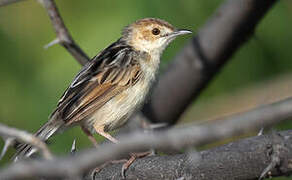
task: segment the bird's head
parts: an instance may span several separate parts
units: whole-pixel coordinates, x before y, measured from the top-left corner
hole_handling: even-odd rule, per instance
[[[168,44],[178,36],[180,35],[192,33],[189,30],[177,29],[167,22],[163,20],[152,18],[144,18],[146,19],[142,19],[138,20],[132,24],[124,28],[122,35],[122,39],[137,50],[142,51],[144,51],[150,53],[157,53],[161,54]]]

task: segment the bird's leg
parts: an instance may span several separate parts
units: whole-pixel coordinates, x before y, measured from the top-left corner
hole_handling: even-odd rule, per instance
[[[92,134],[86,127],[82,126],[81,127],[82,131],[87,135],[88,139],[92,142],[95,147],[99,146],[98,145],[97,141],[96,140]]]
[[[126,171],[130,166],[136,159],[144,157],[149,155],[152,154],[152,151],[148,151],[146,152],[130,153],[130,159],[126,160],[122,159],[123,160],[115,160],[108,162],[104,163],[103,165],[96,168],[95,173],[97,173],[102,169],[109,164],[114,164],[122,162],[125,162],[122,167],[122,171],[121,173],[123,178],[125,178],[125,173]],[[94,125],[94,127],[97,133],[103,136],[112,142],[116,144],[118,143],[118,140],[111,136],[110,134],[105,132],[104,130],[104,126],[98,126]]]
[[[94,125],[94,127],[97,133],[101,135],[106,138],[112,142],[116,144],[118,143],[118,140],[113,137],[108,133],[107,134],[104,130],[104,126],[98,126]]]

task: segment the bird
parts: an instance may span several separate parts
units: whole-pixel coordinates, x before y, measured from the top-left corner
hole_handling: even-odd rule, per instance
[[[156,18],[144,18],[134,22],[123,29],[121,37],[91,59],[80,71],[75,77],[58,102],[56,107],[49,119],[34,135],[42,140],[46,141],[57,132],[61,132],[78,124],[92,143],[96,146],[98,144],[92,134],[97,133],[114,143],[118,143],[118,140],[111,136],[108,132],[116,129],[125,124],[131,115],[141,107],[158,73],[161,56],[163,52],[170,42],[174,40],[177,36],[192,33],[190,30],[182,29],[178,29],[166,21]],[[14,159],[26,158],[37,152],[37,149],[28,144],[22,144],[18,146]]]

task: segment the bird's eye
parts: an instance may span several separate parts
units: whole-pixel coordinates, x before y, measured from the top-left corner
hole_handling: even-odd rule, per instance
[[[160,30],[157,28],[155,28],[152,30],[152,34],[155,35],[159,35],[160,34]]]

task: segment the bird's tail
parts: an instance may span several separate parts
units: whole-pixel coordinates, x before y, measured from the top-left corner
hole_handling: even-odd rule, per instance
[[[46,141],[61,128],[64,124],[64,122],[59,120],[60,121],[49,121],[40,128],[34,135],[45,142]],[[16,152],[13,159],[16,161],[20,159],[29,157],[37,151],[38,150],[29,144],[19,144],[16,148]]]

